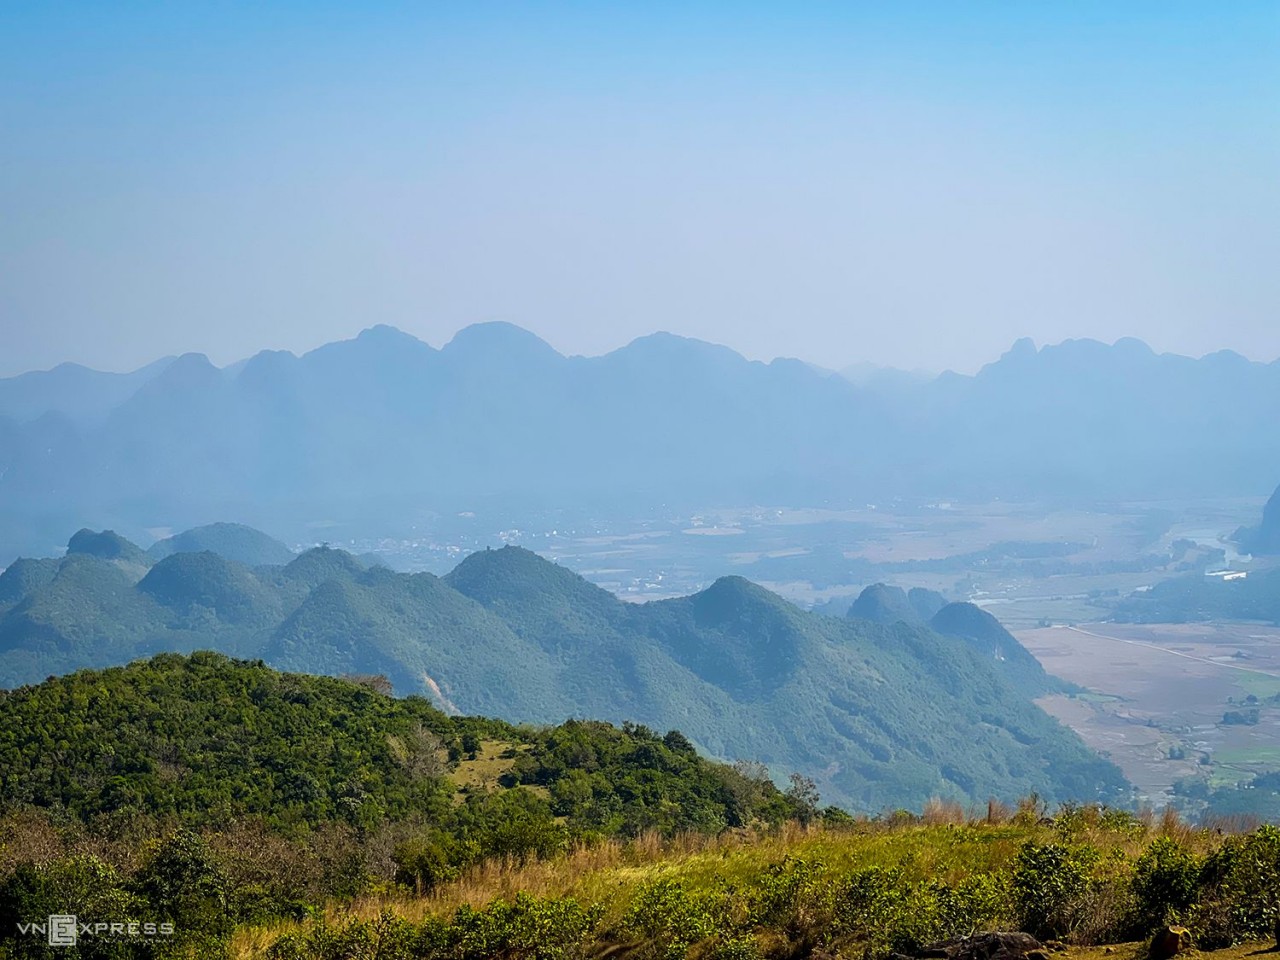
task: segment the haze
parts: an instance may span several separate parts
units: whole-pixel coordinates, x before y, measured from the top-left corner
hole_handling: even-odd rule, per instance
[[[1141,337],[1157,349],[1197,355],[1227,347],[1264,361],[1279,356],[1280,142],[1274,108],[1280,89],[1280,10],[1273,3],[1077,5],[701,5],[647,4],[627,10],[553,5],[367,4],[7,6],[0,19],[0,376],[72,360],[105,369],[128,370],[160,355],[198,349],[223,364],[271,346],[299,351],[385,321],[439,345],[465,324],[501,318],[534,331],[564,353],[601,353],[658,328],[728,344],[750,357],[796,356],[834,367],[866,361],[910,368],[974,370],[1018,338]]]

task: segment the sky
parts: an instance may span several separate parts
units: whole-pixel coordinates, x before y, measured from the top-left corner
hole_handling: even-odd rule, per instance
[[[1268,362],[1280,356],[1280,4],[1265,3],[730,2],[314,3],[61,3],[0,5],[0,377],[69,360],[108,370],[129,370],[159,356],[198,350],[223,365],[266,348],[300,351],[388,322],[439,346],[468,323],[502,319],[532,330],[565,354],[599,354],[659,329],[727,344],[753,359],[792,355],[833,368],[860,363],[971,372],[1025,336],[1046,344],[1072,337],[1141,337],[1158,350],[1197,355],[1228,348]]]

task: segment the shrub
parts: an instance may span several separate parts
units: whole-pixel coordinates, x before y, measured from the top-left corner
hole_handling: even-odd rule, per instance
[[[869,956],[884,956],[890,953],[912,953],[931,942],[970,934],[990,926],[1007,914],[1008,878],[1002,874],[974,874],[953,887],[935,880],[914,882],[906,880],[900,870],[875,867],[854,872],[836,896],[834,925],[840,936],[861,944]]]
[[[760,949],[754,937],[750,936],[734,936],[723,940],[712,948],[706,955],[707,960],[760,960],[761,956]]]
[[[823,863],[788,857],[781,862],[770,864],[762,874],[757,884],[748,894],[748,923],[753,927],[767,926],[775,928],[792,937],[804,933],[824,910],[821,900],[830,900],[824,893],[830,888],[822,879]]]
[[[480,911],[463,906],[448,921],[430,917],[418,926],[385,912],[374,921],[353,920],[336,928],[321,922],[304,933],[288,935],[277,940],[267,952],[269,960],[487,960],[496,956],[529,960],[578,960],[583,957],[603,911],[599,906],[584,908],[574,899],[541,899],[519,893],[512,902],[495,901]]]
[[[583,955],[603,912],[600,904],[585,908],[572,898],[542,899],[520,893],[511,903],[496,901],[479,911],[466,907],[461,908],[450,923],[437,932],[440,944],[449,952],[429,953],[428,957],[455,960],[485,960],[493,957],[508,956],[539,960],[572,960]]]
[[[181,830],[160,844],[133,882],[134,889],[147,903],[158,919],[174,923],[177,932],[173,942],[176,946],[197,948],[202,957],[222,956],[234,924],[229,907],[226,877],[205,840],[191,831]]]
[[[1135,937],[1145,936],[1162,923],[1182,919],[1197,897],[1202,864],[1200,859],[1172,838],[1162,837],[1155,839],[1135,863],[1132,884],[1133,902],[1132,931]]]
[[[1277,918],[1277,900],[1280,895],[1280,828],[1267,824],[1247,837],[1229,837],[1205,862],[1199,877],[1200,894],[1198,903],[1188,911],[1187,923],[1202,948],[1212,949],[1271,935]]]
[[[412,889],[419,894],[429,892],[440,884],[456,878],[459,871],[457,865],[462,858],[456,844],[446,837],[430,835],[411,839],[396,847],[392,857],[397,869],[394,876],[395,881]]]
[[[637,894],[622,921],[623,932],[646,939],[649,955],[662,956],[666,960],[683,960],[689,947],[721,932],[721,925],[717,921],[716,905],[710,896],[689,894],[680,883],[666,879],[645,885]]]
[[[1082,919],[1092,885],[1089,870],[1097,858],[1096,851],[1086,846],[1073,849],[1058,843],[1045,844],[1029,843],[1023,846],[1016,858],[1012,881],[1015,907],[1021,929],[1041,939],[1060,939],[1070,934]]]
[[[427,955],[422,952],[423,932],[404,920],[385,912],[373,921],[352,920],[335,928],[322,920],[304,934],[291,934],[277,940],[267,951],[268,960],[375,960],[416,960]]]

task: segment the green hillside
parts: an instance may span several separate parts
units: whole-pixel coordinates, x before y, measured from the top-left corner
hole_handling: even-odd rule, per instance
[[[489,713],[517,720],[557,721],[575,713],[570,704],[556,696],[554,678],[543,658],[499,619],[455,591],[431,574],[401,575],[384,568],[358,571],[325,555],[332,577],[318,582],[296,609],[273,631],[262,648],[262,658],[283,669],[330,673],[378,673],[388,675],[398,691],[425,693],[449,712]],[[313,551],[303,555],[286,570],[311,562]]]
[[[17,603],[33,591],[45,586],[53,580],[59,565],[57,560],[50,558],[42,559],[18,559],[0,574],[0,610],[4,610]]]
[[[54,914],[74,914],[83,919],[172,925],[170,935],[158,941],[116,932],[84,941],[72,957],[226,957],[232,930],[245,923],[315,915],[324,904],[365,894],[426,892],[481,864],[543,861],[615,838],[713,836],[731,829],[765,829],[817,814],[807,795],[784,795],[765,778],[706,761],[680,733],[578,720],[547,728],[517,728],[496,720],[448,717],[420,697],[394,698],[379,690],[381,679],[348,680],[279,673],[262,665],[202,651],[187,657],[169,654],[103,671],[83,671],[0,694],[0,958],[47,958],[42,940],[14,935],[19,925]]]
[[[120,929],[87,935],[65,956],[107,960],[141,957],[197,960],[564,960],[615,955],[673,960],[791,960],[801,957],[924,955],[928,944],[991,930],[1025,930],[1067,960],[1103,960],[1089,945],[1139,941],[1118,956],[1139,958],[1152,930],[1173,921],[1187,925],[1199,948],[1219,948],[1272,935],[1280,870],[1280,831],[1188,827],[1177,819],[1073,804],[1052,812],[1037,798],[975,814],[939,801],[872,820],[818,808],[802,779],[785,795],[749,766],[733,768],[702,760],[682,734],[582,720],[540,729],[445,715],[421,697],[388,697],[377,677],[357,681],[279,673],[262,665],[203,652],[184,657],[171,654],[0,693],[0,955],[8,960],[46,960],[62,954],[22,929],[53,914],[120,923]],[[691,612],[731,628],[742,583],[730,582]]]
[[[680,729],[708,757],[761,761],[779,780],[794,770],[813,778],[826,800],[866,811],[917,805],[934,795],[972,803],[1036,792],[1050,800],[1113,801],[1128,799],[1120,773],[1028,700],[1036,693],[1008,669],[1012,661],[965,637],[944,636],[919,623],[889,625],[812,615],[742,578],[723,578],[696,596],[632,605],[526,550],[511,547],[474,553],[445,578],[367,567],[343,551],[322,546],[298,556],[284,566],[252,568],[211,552],[174,553],[143,573],[130,573],[114,559],[79,553],[35,566],[25,560],[0,578],[0,596],[19,598],[0,608],[0,685],[15,686],[85,667],[108,667],[166,650],[213,649],[307,674],[384,674],[400,694],[420,693],[445,713],[490,715],[514,722],[556,723],[573,716]]]
[[[778,820],[796,812],[770,784],[744,794],[733,771],[700,758],[678,732],[662,738],[646,729],[574,721],[548,729],[517,728],[501,721],[447,716],[421,697],[396,698],[375,690],[376,684],[274,671],[258,661],[235,661],[215,653],[199,652],[186,656],[167,654],[104,671],[83,671],[0,694],[0,812],[34,808],[90,822],[104,814],[173,817],[191,826],[226,825],[248,815],[291,831],[337,821],[371,828],[387,821],[416,817],[447,831],[458,826],[454,776],[487,742],[489,753],[505,749],[512,755],[502,782],[513,788],[529,783],[531,809],[545,807],[545,819],[613,833],[701,828],[715,831],[763,817]],[[471,799],[479,805],[493,800],[481,790]]]
[[[849,608],[847,615],[852,618],[868,620],[884,624],[891,624],[900,620],[910,623],[926,623],[947,604],[946,598],[934,591],[914,586],[909,592],[898,587],[881,583],[876,583],[864,589]]]
[[[993,615],[971,603],[951,603],[940,608],[929,621],[930,627],[938,633],[963,639],[980,655],[989,658],[1003,677],[1028,696],[1035,697],[1050,692],[1062,692],[1073,688],[1069,684],[1049,675],[1035,658]]]
[[[88,555],[102,559],[142,565],[147,565],[148,561],[143,551],[133,543],[111,530],[99,531],[81,529],[70,538],[67,547],[67,553]]]
[[[978,819],[941,806],[888,819],[662,846],[610,845],[506,870],[477,871],[424,897],[333,904],[321,918],[301,922],[251,925],[233,940],[237,957],[305,960],[563,960],[620,956],[652,960],[797,960],[803,958],[890,960],[987,957],[1026,960],[1055,956],[1065,960],[1150,960],[1152,934],[1170,925],[1185,927],[1180,955],[1240,960],[1274,952],[1275,887],[1280,881],[1280,831],[1270,826],[1239,833],[1221,827],[1192,829],[1172,815],[1161,819],[1098,808],[1064,808],[1053,815],[1029,801],[1016,811],[993,810]]]
[[[214,552],[205,551],[196,553],[175,553],[159,561],[137,585],[138,591],[149,596],[173,614],[187,621],[204,614],[228,625],[249,625],[277,621],[281,613],[279,599],[245,567]]]

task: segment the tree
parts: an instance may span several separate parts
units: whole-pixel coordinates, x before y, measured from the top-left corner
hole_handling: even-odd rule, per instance
[[[792,801],[796,808],[797,815],[802,823],[808,824],[817,816],[820,797],[818,789],[814,780],[794,771],[789,778],[790,785],[785,795]]]

